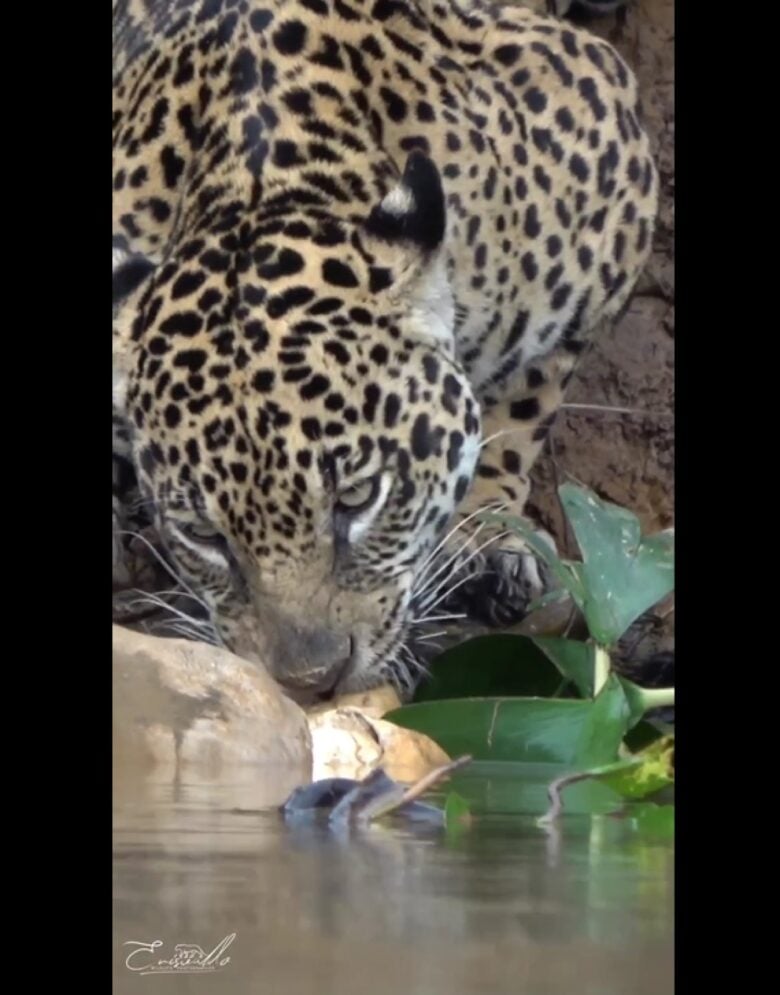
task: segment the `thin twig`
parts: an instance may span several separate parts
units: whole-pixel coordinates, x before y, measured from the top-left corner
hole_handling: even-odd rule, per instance
[[[554,780],[548,787],[548,797],[551,803],[547,812],[538,820],[538,824],[543,826],[552,824],[558,817],[562,811],[563,807],[561,796],[562,789],[571,784],[587,779],[593,775],[587,772],[567,775]]]
[[[408,788],[403,795],[399,804],[404,805],[414,800],[453,772],[468,765],[472,760],[471,755],[464,755],[449,763],[433,769]]]

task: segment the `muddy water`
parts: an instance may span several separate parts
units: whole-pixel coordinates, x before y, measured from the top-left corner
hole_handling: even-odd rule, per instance
[[[634,823],[605,815],[567,814],[557,835],[544,834],[527,812],[543,804],[543,784],[532,784],[523,772],[506,777],[484,769],[462,778],[456,786],[482,814],[469,830],[452,835],[396,824],[335,836],[320,825],[285,827],[271,806],[284,797],[290,785],[244,776],[244,783],[139,783],[116,786],[114,881],[115,992],[219,995],[246,992],[291,995],[482,995],[664,995],[673,991],[672,842],[639,833]],[[610,808],[608,801],[576,793],[569,810]],[[182,961],[199,955],[175,948],[177,944],[199,945],[206,965],[185,971]]]

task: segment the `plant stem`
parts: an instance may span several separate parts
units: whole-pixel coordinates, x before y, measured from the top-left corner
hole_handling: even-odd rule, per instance
[[[550,825],[557,819],[563,809],[563,805],[561,795],[562,789],[571,784],[573,784],[592,776],[590,772],[582,772],[561,777],[553,781],[548,787],[548,797],[550,802],[550,806],[545,814],[537,820],[537,824],[541,826]]]
[[[611,667],[611,662],[608,652],[602,646],[596,645],[594,655],[594,696],[598,695],[599,692],[607,681]]]
[[[673,707],[675,703],[675,690],[672,686],[671,688],[647,689],[642,687],[641,691],[643,704],[646,711],[657,708],[668,707]]]

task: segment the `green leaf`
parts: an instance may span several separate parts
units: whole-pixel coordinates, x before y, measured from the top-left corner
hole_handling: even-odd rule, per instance
[[[674,736],[667,736],[653,743],[643,751],[627,759],[589,771],[590,776],[604,783],[623,797],[629,799],[640,799],[652,794],[674,782]]]
[[[642,539],[639,519],[628,510],[602,501],[589,491],[571,484],[564,484],[558,489],[561,502],[574,531],[582,556],[582,563],[578,572],[584,594],[582,608],[591,634],[602,646],[614,645],[636,619],[672,591],[674,586],[674,558],[672,537],[665,533]]]
[[[630,719],[629,728],[632,728],[639,723],[647,712],[659,707],[667,707],[674,704],[674,688],[666,688],[662,689],[654,688],[643,688],[625,678],[621,677],[620,682],[623,688],[630,710]]]
[[[562,678],[558,669],[528,636],[497,634],[477,637],[466,641],[442,653],[430,665],[430,677],[419,684],[414,697],[415,702],[468,697],[519,696],[534,697],[551,697],[561,688]]]
[[[578,766],[592,766],[605,763],[602,758],[606,753],[605,747],[610,744],[611,761],[618,759],[620,747],[624,736],[629,727],[631,715],[620,680],[612,673],[596,697],[586,703],[592,706],[587,722],[584,724],[575,759]],[[614,736],[618,737],[613,745],[612,741]]]
[[[633,727],[643,718],[646,708],[644,701],[642,688],[625,678],[620,678],[621,683],[629,706],[630,714],[630,723],[629,728]]]
[[[639,831],[645,835],[668,839],[674,837],[675,825],[675,805],[660,805],[650,802],[643,802],[629,807],[625,813],[626,817],[631,820]]]
[[[468,803],[462,796],[451,790],[446,799],[444,808],[445,824],[448,829],[454,826],[468,825],[472,819]]]
[[[567,765],[540,763],[515,763],[503,761],[499,762],[476,762],[467,771],[452,777],[452,788],[465,798],[473,815],[520,815],[539,817],[549,806],[548,786],[555,778],[565,775],[571,768]],[[620,796],[604,785],[592,780],[584,780],[566,790],[566,814],[610,814],[621,804]],[[441,804],[446,800],[442,793]]]
[[[656,720],[643,720],[629,729],[624,741],[629,750],[637,752],[643,749],[663,736],[673,734],[674,727]]]
[[[415,703],[390,712],[384,718],[401,726],[419,731],[429,736],[451,755],[470,754],[477,760],[499,760],[558,763],[585,768],[615,761],[628,724],[629,711],[621,685],[616,678],[611,677],[595,700],[576,700],[525,698],[464,698]]]
[[[591,644],[558,637],[534,637],[533,642],[552,662],[563,676],[573,682],[583,697],[592,697],[594,684],[594,659],[595,647]]]
[[[639,799],[655,794],[673,783],[674,779],[673,761],[674,755],[674,737],[664,737],[637,755],[606,764],[597,765],[582,771],[569,773],[552,781],[549,786],[550,807],[538,823],[542,825],[549,825],[559,817],[564,808],[562,793],[573,785],[587,780],[600,782],[622,797],[628,799]],[[616,680],[611,676],[610,681]]]
[[[648,708],[644,689],[643,689],[629,680],[621,677],[619,679],[624,691],[629,707],[630,713],[630,719],[629,728],[632,728],[640,722]]]

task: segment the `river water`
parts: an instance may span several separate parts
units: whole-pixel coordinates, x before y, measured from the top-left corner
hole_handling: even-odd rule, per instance
[[[320,823],[288,828],[274,807],[294,785],[294,777],[256,775],[174,783],[140,779],[116,785],[114,829],[114,992],[119,993],[338,995],[511,995],[666,995],[673,991],[673,848],[671,839],[640,830],[633,818],[618,819],[606,814],[615,805],[594,786],[573,786],[565,815],[553,834],[539,829],[531,813],[543,810],[545,774],[481,766],[460,776],[454,786],[472,804],[473,825],[451,833],[393,822],[335,835]],[[169,963],[180,945],[199,945],[209,964],[189,971]]]

